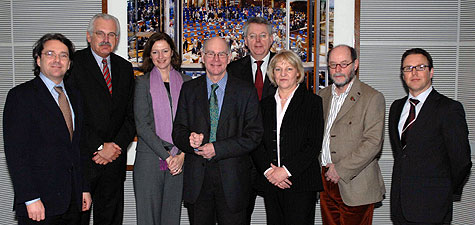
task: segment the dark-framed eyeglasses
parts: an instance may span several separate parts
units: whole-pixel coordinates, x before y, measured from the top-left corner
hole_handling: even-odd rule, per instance
[[[429,66],[427,65],[418,65],[414,66],[405,66],[400,69],[404,72],[412,72],[414,68],[417,71],[423,71],[426,69],[424,68],[429,68]]]
[[[329,66],[332,69],[336,69],[337,66],[340,66],[341,68],[345,68],[349,66],[350,64],[354,63],[354,60],[348,63],[344,62],[340,63],[329,63],[328,67]]]

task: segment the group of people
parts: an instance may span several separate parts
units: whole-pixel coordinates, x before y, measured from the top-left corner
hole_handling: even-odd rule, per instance
[[[10,90],[4,109],[4,129],[5,151],[15,193],[14,207],[20,224],[89,224],[91,202],[94,213],[94,224],[122,224],[126,150],[128,145],[137,133],[137,144],[133,178],[138,224],[179,224],[182,200],[187,208],[190,223],[194,225],[231,224],[250,224],[257,194],[263,196],[268,225],[314,224],[316,202],[320,198],[322,224],[372,224],[374,204],[383,200],[385,188],[378,161],[384,137],[385,101],[381,93],[359,80],[356,74],[359,64],[356,49],[342,44],[329,51],[327,61],[329,76],[334,83],[313,95],[302,82],[305,78],[301,59],[292,51],[269,52],[273,41],[272,25],[262,17],[249,18],[244,26],[244,42],[251,54],[232,63],[230,44],[220,36],[205,40],[201,52],[206,75],[193,79],[180,73],[181,58],[170,36],[164,33],[154,33],[145,45],[142,69],[145,73],[134,81],[131,64],[113,53],[119,37],[119,24],[116,18],[107,14],[97,14],[91,19],[87,32],[88,48],[75,52],[72,42],[60,34],[47,34],[37,41],[33,50],[35,78]],[[438,93],[432,86],[434,67],[430,53],[415,47],[405,52],[401,60],[401,78],[408,89],[409,95],[392,103],[389,116],[389,132],[394,158],[391,192],[391,214],[395,224],[445,224],[452,220],[452,193],[460,194],[471,167],[468,131],[462,104]]]

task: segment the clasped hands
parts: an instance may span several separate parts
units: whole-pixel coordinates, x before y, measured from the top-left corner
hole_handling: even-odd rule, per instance
[[[283,167],[278,167],[272,164],[272,163],[270,164],[271,168],[265,174],[265,176],[269,182],[278,187],[282,189],[290,188],[292,184],[288,178],[289,177],[286,171]]]
[[[117,159],[122,152],[120,147],[116,144],[113,142],[108,142],[103,144],[103,149],[101,150],[96,151],[93,155],[94,155],[92,159],[96,164],[105,165]]]
[[[178,155],[172,156],[171,154],[166,160],[170,174],[174,176],[180,174],[182,171],[185,154],[186,153],[182,153]]]
[[[210,159],[216,155],[214,147],[215,146],[211,143],[207,143],[202,146],[201,145],[203,141],[204,137],[204,135],[202,133],[198,134],[194,132],[193,131],[190,135],[189,139],[190,141],[190,146],[195,149],[198,149],[198,151],[195,151],[195,154],[199,155],[206,159]]]

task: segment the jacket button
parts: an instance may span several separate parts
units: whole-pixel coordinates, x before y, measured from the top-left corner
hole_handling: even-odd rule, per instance
[[[404,154],[400,157],[405,158],[408,156],[405,154]]]

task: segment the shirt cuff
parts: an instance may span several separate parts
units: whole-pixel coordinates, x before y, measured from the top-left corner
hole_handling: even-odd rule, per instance
[[[264,176],[266,176],[266,174],[270,169],[271,171],[272,167],[269,167],[268,169],[264,171]]]
[[[293,176],[291,174],[285,166],[282,166],[285,170],[289,177]]]
[[[27,206],[31,204],[40,200],[40,198],[37,198],[26,202],[25,203]]]

